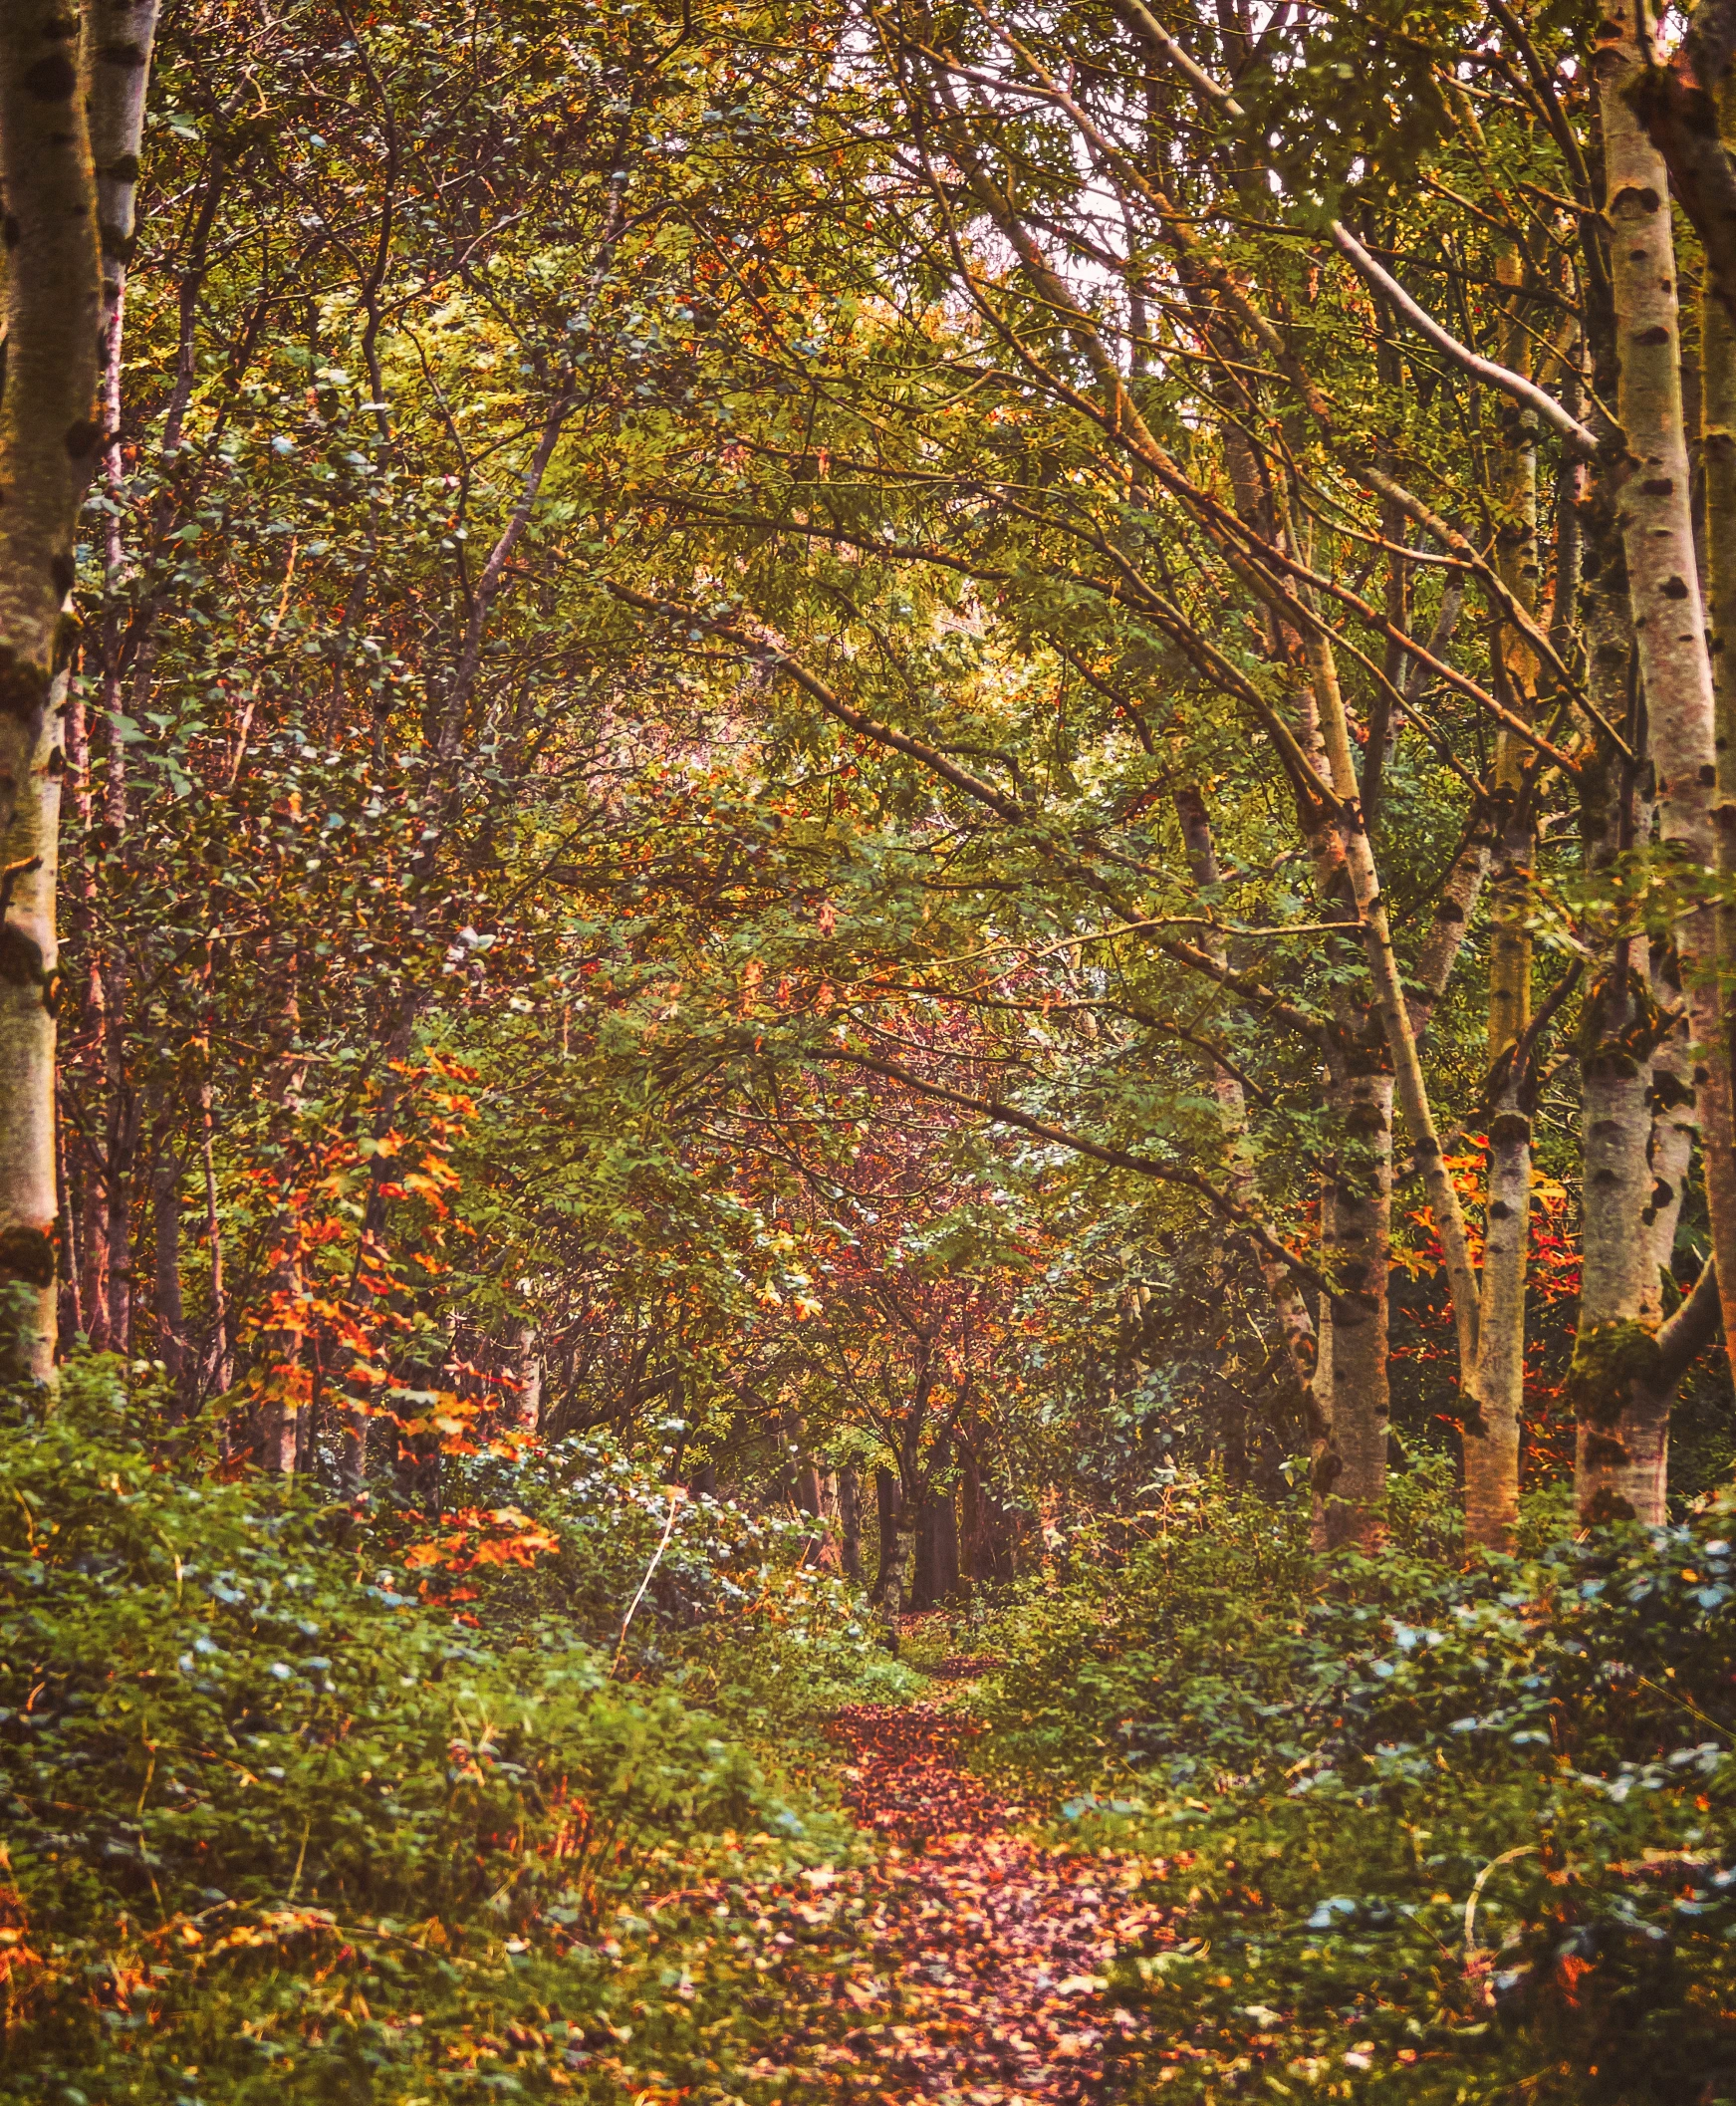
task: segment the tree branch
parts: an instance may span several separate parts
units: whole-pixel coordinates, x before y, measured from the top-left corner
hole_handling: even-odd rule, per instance
[[[1657,1334],[1658,1365],[1657,1378],[1660,1389],[1672,1390],[1719,1329],[1720,1308],[1715,1257],[1708,1257],[1691,1291]]]
[[[824,1051],[819,1057],[854,1066],[896,1082],[924,1096],[981,1114],[992,1122],[1017,1129],[1098,1162],[1193,1191],[1261,1252],[1284,1266],[1296,1279],[1326,1295],[1334,1292],[1322,1274],[1289,1249],[1252,1211],[1220,1191],[1200,1175],[1088,1140],[996,1100],[977,1097],[932,1083],[897,1064],[843,1049]]]
[[[1576,450],[1589,456],[1597,449],[1598,437],[1544,391],[1513,371],[1472,352],[1435,321],[1338,220],[1329,229],[1333,242],[1366,281],[1381,293],[1418,333],[1468,373],[1531,408]]]

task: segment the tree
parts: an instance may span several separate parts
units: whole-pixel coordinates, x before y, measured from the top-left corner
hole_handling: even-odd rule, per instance
[[[74,20],[55,12],[15,13],[0,36],[0,182],[9,228],[5,288],[5,370],[0,395],[0,1364],[45,1382],[52,1378],[56,1336],[55,1281],[58,1262],[54,1064],[61,975],[55,927],[69,637],[62,614],[75,581],[74,547],[80,501],[105,441],[98,388],[101,363],[117,359],[148,75],[157,11],[154,1],[87,0]]]

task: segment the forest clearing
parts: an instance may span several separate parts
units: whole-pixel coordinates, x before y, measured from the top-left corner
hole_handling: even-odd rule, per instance
[[[49,0],[0,8],[0,2097],[29,2106],[403,2106],[560,2097],[607,2106],[1736,2106],[1736,1],[1298,0]]]

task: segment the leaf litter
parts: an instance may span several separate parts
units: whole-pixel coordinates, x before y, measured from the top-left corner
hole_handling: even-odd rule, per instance
[[[1132,1855],[1046,1846],[1017,1830],[1029,1810],[1002,1798],[964,1765],[976,1728],[958,1712],[937,1705],[852,1707],[831,1727],[845,1755],[844,1796],[857,1821],[882,1844],[873,1861],[859,1869],[810,1875],[817,1908],[851,1924],[853,1950],[830,1976],[834,2000],[830,2038],[812,2037],[812,2017],[792,2037],[786,2097],[871,2103],[934,2099],[948,2106],[1000,2106],[1009,2101],[1089,2102],[1109,2098],[1116,2056],[1137,2028],[1135,2016],[1109,2000],[1107,1978],[1117,1954],[1171,1938],[1162,1913],[1140,1897],[1151,1868]],[[840,2034],[835,2025],[840,2009],[857,2019]]]
[[[709,1964],[691,1937],[709,1918],[731,1957],[734,2022],[758,2038],[749,2060],[705,2064],[721,2082],[690,2088],[694,2064],[679,2075],[632,2064],[600,2039],[567,2063],[615,2079],[635,2102],[768,2100],[811,2106],[1009,2106],[1022,2100],[1093,2106],[1117,2098],[1116,2066],[1140,2027],[1138,2016],[1112,2000],[1107,1981],[1117,1956],[1175,1942],[1167,1913],[1145,1897],[1159,1864],[1127,1853],[1044,1844],[1020,1830],[1036,1810],[1006,1799],[966,1767],[976,1725],[948,1704],[849,1707],[831,1721],[845,1803],[873,1846],[860,1861],[812,1866],[791,1877],[688,1884],[620,1919],[702,1970]]]

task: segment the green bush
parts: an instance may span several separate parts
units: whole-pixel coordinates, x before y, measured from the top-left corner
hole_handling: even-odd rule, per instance
[[[1736,1778],[1736,1507],[1727,1502],[1663,1532],[1612,1531],[1462,1568],[1403,1543],[1311,1580],[1301,1515],[1219,1497],[1113,1571],[1093,1570],[1048,1602],[1026,1600],[1003,1632],[1017,1656],[985,1698],[1001,1749],[1025,1743],[1079,1787],[1066,1813],[1098,1836],[1129,1837],[1164,1862],[1176,1936],[1126,1966],[1120,1987],[1148,2016],[1147,2050],[1130,2095],[1176,2101],[1255,2096],[1671,2106],[1736,2099],[1736,1872],[1730,1817]],[[1044,1691],[1047,1713],[1033,1736],[1022,1719]]]
[[[673,2071],[701,2097],[758,2096],[725,2079],[757,2054],[765,2027],[744,2012],[728,1920],[764,1885],[850,1848],[847,1829],[787,1792],[685,1692],[612,1680],[612,1658],[527,1602],[504,1643],[477,1616],[487,1588],[462,1607],[421,1601],[353,1515],[283,1482],[194,1480],[167,1466],[102,1362],[69,1368],[59,1409],[0,1440],[0,1790],[7,1850],[0,1913],[10,2096],[61,2101],[406,2098],[432,2084],[591,2087],[590,2096],[617,2097],[611,2061]]]
[[[811,1522],[796,1513],[755,1511],[729,1499],[678,1496],[670,1519],[671,1488],[649,1476],[605,1436],[572,1437],[510,1464],[487,1458],[449,1465],[449,1503],[460,1508],[516,1510],[559,1545],[529,1567],[483,1567],[463,1575],[480,1621],[492,1632],[532,1630],[553,1620],[620,1662],[621,1672],[678,1689],[744,1733],[784,1738],[793,1723],[818,1719],[848,1701],[875,1701],[907,1694],[917,1680],[885,1653],[859,1592],[810,1562],[816,1543]],[[621,1619],[649,1573],[649,1580],[622,1640]]]

